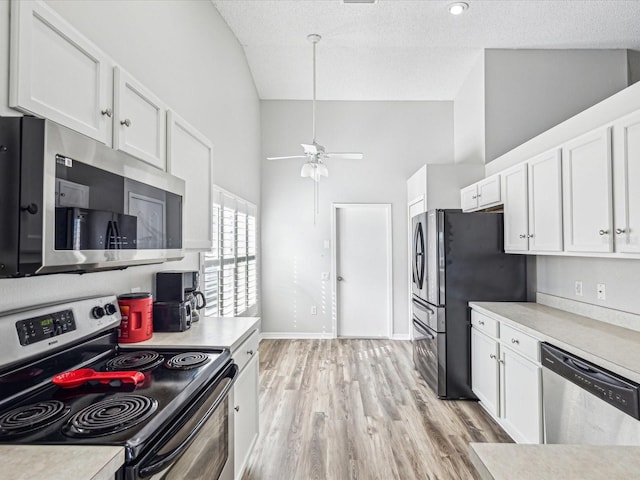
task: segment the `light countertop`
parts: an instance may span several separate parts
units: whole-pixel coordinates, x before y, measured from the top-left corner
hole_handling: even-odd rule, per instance
[[[125,461],[124,448],[112,446],[77,446],[33,445],[0,445],[0,461],[2,465],[2,472],[0,477],[15,480],[67,480],[71,479],[94,480],[113,480],[115,474]]]
[[[630,379],[640,383],[640,332],[607,323],[537,303],[499,302],[469,302],[472,308],[513,327]],[[628,446],[562,445],[551,444],[541,445],[480,443],[470,443],[471,459],[483,480],[597,480],[612,478],[636,478],[640,469],[640,447]]]
[[[186,347],[190,348],[209,347],[229,348],[233,352],[250,335],[253,330],[260,328],[260,317],[201,317],[199,321],[192,324],[191,328],[183,332],[154,332],[151,339],[134,344],[143,347]]]
[[[478,471],[482,480],[592,480],[638,478],[640,470],[640,447],[626,446],[562,445],[529,445],[477,443],[470,443],[471,460]]]
[[[635,382],[640,383],[640,332],[607,323],[537,303],[499,302],[470,302],[470,306],[480,312],[493,317],[541,340],[554,345]]]

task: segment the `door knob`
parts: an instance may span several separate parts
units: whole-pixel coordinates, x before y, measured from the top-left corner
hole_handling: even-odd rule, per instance
[[[107,108],[103,110],[101,110],[101,113],[103,116],[112,117],[112,110],[111,108]]]
[[[126,127],[130,127],[132,123],[130,119],[128,119],[128,118],[120,122],[120,124],[126,126]]]
[[[337,279],[337,281],[342,281],[344,280],[342,276],[338,276]]]
[[[601,236],[609,234],[609,232],[610,231],[606,230],[601,229],[600,231],[599,229],[599,235]]]
[[[622,229],[618,228],[614,231],[619,235],[625,233],[625,229]]]

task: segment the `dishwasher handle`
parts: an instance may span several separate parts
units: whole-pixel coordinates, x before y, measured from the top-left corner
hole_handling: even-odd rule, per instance
[[[584,360],[549,344],[543,343],[541,347],[541,360],[542,366],[557,374],[563,378],[577,385],[588,392],[637,419],[640,419],[640,386],[623,377],[603,369]]]

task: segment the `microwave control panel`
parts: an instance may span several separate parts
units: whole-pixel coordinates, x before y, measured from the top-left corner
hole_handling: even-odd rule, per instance
[[[45,315],[17,321],[16,328],[21,346],[25,346],[50,339],[50,338],[76,330],[76,324],[73,311],[69,309]]]

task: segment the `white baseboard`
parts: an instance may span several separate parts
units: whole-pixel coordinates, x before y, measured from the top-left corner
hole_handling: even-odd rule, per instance
[[[391,338],[391,340],[411,340],[411,338],[410,334],[393,334]]]
[[[329,339],[334,338],[331,333],[303,332],[262,332],[262,339]]]
[[[329,339],[336,338],[330,333],[318,333],[310,332],[306,333],[300,332],[261,332],[261,339]],[[390,340],[397,340],[406,341],[411,339],[409,334],[393,334]],[[367,338],[369,337],[352,337],[355,339]],[[349,337],[340,337],[344,339]]]

